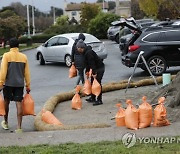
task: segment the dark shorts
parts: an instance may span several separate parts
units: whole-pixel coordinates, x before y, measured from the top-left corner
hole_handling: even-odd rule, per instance
[[[3,91],[4,99],[8,99],[10,101],[17,101],[21,102],[23,98],[23,92],[24,94],[23,90],[24,92],[24,87],[14,87],[4,86]]]

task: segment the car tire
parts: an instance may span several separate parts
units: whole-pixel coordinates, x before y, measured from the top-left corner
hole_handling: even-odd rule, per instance
[[[45,61],[42,54],[40,52],[38,55],[39,61],[40,66],[41,65],[45,65]]]
[[[70,67],[72,63],[71,56],[70,55],[66,55],[65,58],[65,62],[66,66]]]
[[[153,56],[150,58],[149,59],[147,63],[149,67],[149,68],[153,75],[157,76],[161,75],[165,72],[167,68],[167,64],[165,60],[162,56]]]

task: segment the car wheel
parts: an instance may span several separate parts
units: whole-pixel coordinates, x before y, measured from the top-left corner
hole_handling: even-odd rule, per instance
[[[70,55],[66,55],[65,58],[65,62],[66,66],[70,67],[71,65],[71,61],[72,63],[71,58],[71,56]]]
[[[156,76],[156,75],[159,76],[157,75],[162,75],[162,73],[166,71],[167,66],[166,62],[164,58],[160,56],[154,56],[150,58],[147,63],[151,72],[152,72],[152,74]]]
[[[45,65],[45,61],[42,54],[40,53],[38,54],[39,60],[39,64],[41,65]]]

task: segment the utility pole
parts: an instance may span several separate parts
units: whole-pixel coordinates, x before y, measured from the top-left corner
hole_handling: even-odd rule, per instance
[[[53,7],[53,14],[54,24],[56,23],[55,19],[56,21],[55,17],[56,19],[55,15],[56,17],[55,12],[55,7]]]
[[[29,4],[27,4],[27,20],[28,32],[28,38],[30,38],[30,27],[29,14]]]
[[[103,12],[105,12],[104,9],[105,7],[104,0],[103,1]]]
[[[34,14],[34,7],[33,0],[32,1],[32,23],[33,31],[33,35],[35,35],[35,27]]]

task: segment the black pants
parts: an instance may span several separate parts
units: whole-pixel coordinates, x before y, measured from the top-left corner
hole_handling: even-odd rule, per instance
[[[78,77],[76,85],[80,85],[79,84],[81,80],[82,84],[84,84],[84,68],[77,68],[78,72]]]
[[[101,91],[99,95],[98,97],[97,95],[97,100],[96,97],[94,94],[91,94],[91,98],[96,100],[98,101],[100,101],[98,100],[102,101],[102,86],[101,81],[103,77],[105,70],[105,66],[102,67],[98,69],[97,70],[97,74],[96,78],[99,83],[101,86]],[[92,76],[91,79],[91,83],[92,85],[94,79]]]

